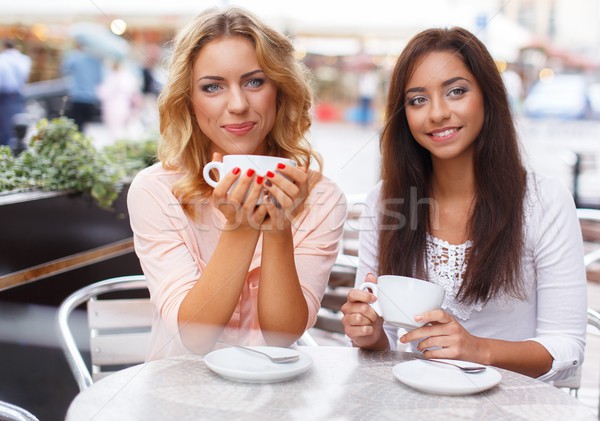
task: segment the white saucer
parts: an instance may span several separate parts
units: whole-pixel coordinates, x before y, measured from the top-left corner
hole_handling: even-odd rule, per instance
[[[255,346],[250,348],[266,352],[274,356],[281,356],[288,355],[292,352],[300,355],[299,360],[291,363],[273,363],[267,358],[251,352],[236,348],[226,348],[213,351],[208,354],[204,357],[204,361],[209,369],[225,378],[233,381],[251,383],[268,383],[284,381],[295,377],[307,371],[312,365],[312,359],[307,355],[297,351],[286,348],[271,347],[263,346]]]
[[[395,377],[403,383],[417,390],[428,393],[443,395],[465,395],[478,393],[493,387],[501,381],[502,377],[498,371],[490,367],[484,371],[477,373],[467,373],[463,372],[457,368],[420,360],[412,360],[395,365],[392,370]],[[473,363],[454,360],[445,360],[453,363],[469,365],[478,365]]]

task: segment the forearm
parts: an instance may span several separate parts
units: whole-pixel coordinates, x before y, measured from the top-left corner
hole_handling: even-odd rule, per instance
[[[480,353],[481,359],[477,362],[502,368],[536,378],[548,372],[552,368],[553,358],[544,346],[534,341],[527,341],[515,342],[492,339],[481,339],[481,349]]]
[[[308,315],[308,307],[301,288],[295,264],[292,231],[288,229],[281,232],[273,233],[264,231],[263,238],[262,258],[258,304],[258,312],[261,329],[267,343],[275,345],[289,345],[298,339],[305,331]]]
[[[258,239],[258,231],[254,230],[246,231],[222,231],[219,241],[211,258],[199,279],[183,300],[178,313],[178,321],[182,339],[187,347],[196,352],[202,353],[210,349],[229,321],[238,302],[247,277]]]

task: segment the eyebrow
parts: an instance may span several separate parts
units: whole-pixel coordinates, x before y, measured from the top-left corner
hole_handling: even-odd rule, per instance
[[[460,77],[455,77],[442,82],[441,86],[445,87],[454,83],[460,80],[463,80],[469,82],[466,78],[462,77],[458,76]],[[406,94],[413,92],[424,92],[426,88],[422,87],[415,87],[408,89],[406,92]]]
[[[240,79],[245,79],[250,77],[258,73],[264,73],[264,71],[260,69],[258,69],[246,73],[241,75]],[[209,80],[222,81],[226,79],[220,76],[214,76],[208,75],[200,78],[197,80],[199,81],[207,79]]]

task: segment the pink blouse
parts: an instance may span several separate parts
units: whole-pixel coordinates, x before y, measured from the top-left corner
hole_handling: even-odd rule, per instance
[[[189,218],[172,192],[172,186],[183,174],[164,170],[162,164],[158,163],[141,171],[131,184],[128,195],[128,207],[136,252],[147,280],[155,313],[147,361],[190,352],[182,344],[178,331],[178,312],[183,299],[197,281],[215,249],[225,220],[209,199],[199,206],[195,220]],[[346,214],[346,200],[340,188],[329,179],[322,177],[312,189],[305,203],[305,209],[293,220],[292,227],[296,268],[308,309],[307,329],[314,325],[331,269],[338,253]],[[265,345],[259,324],[257,306],[262,244],[262,235],[257,245],[241,296],[234,312],[220,339],[230,343],[252,345]]]

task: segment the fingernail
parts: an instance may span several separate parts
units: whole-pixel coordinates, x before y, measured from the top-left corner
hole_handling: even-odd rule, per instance
[[[266,176],[270,178],[272,178],[276,175],[273,172],[269,171],[267,171]]]
[[[404,336],[403,336],[402,337],[401,336],[399,340],[401,343],[405,343],[406,340]]]
[[[255,170],[253,169],[248,169],[247,172],[247,176],[250,177],[251,177],[255,174]]]
[[[271,187],[272,185],[271,181],[267,179],[264,183],[266,187]]]
[[[238,167],[234,167],[232,171],[233,174],[236,175],[240,173],[241,169]]]
[[[262,184],[264,177],[262,176],[257,176],[256,180],[257,184]]]
[[[414,317],[415,321],[420,321],[424,318],[420,315],[417,315]]]
[[[277,165],[277,169],[278,169],[282,170],[286,168],[286,165],[282,163],[278,163]]]

